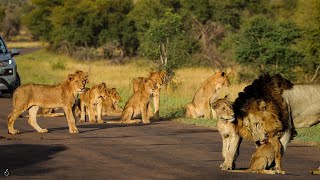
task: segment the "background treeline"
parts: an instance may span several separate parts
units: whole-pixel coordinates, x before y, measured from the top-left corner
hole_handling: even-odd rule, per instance
[[[320,76],[318,72],[320,68],[320,0],[181,0],[44,0],[0,0],[0,26],[2,34],[8,39],[20,33],[22,28],[26,27],[32,39],[48,42],[52,51],[68,54],[80,60],[106,59],[121,62],[129,61],[135,57],[144,57],[157,63],[159,67],[171,70],[184,66],[209,66],[215,69],[236,69],[240,81],[250,79],[263,72],[280,73],[286,77],[297,82],[311,82],[320,81]]]

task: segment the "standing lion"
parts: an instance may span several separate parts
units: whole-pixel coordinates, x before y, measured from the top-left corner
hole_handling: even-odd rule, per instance
[[[218,72],[206,79],[201,86],[196,92],[194,97],[191,103],[186,104],[186,117],[189,118],[195,118],[200,117],[209,118],[210,116],[210,101],[214,102],[218,95],[219,90],[223,87],[225,86],[229,86],[230,84],[228,78],[224,72]]]
[[[66,115],[70,133],[77,133],[79,132],[75,124],[75,120],[73,115],[72,108],[75,103],[77,99],[78,94],[83,92],[85,88],[87,82],[88,74],[81,71],[76,71],[75,73],[69,74],[65,81],[57,85],[50,85],[28,84],[18,87],[15,91],[13,95],[13,108],[12,112],[8,117],[8,133],[13,134],[19,133],[19,131],[14,128],[14,123],[17,117],[23,112],[28,109],[29,111],[29,116],[28,123],[36,130],[40,133],[45,133],[49,131],[47,129],[43,129],[38,125],[36,120],[37,114],[39,107],[46,108],[57,108],[61,107],[64,111]]]

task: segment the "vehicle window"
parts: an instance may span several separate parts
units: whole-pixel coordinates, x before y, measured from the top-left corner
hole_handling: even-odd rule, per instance
[[[2,40],[0,38],[0,53],[6,53],[6,48]]]

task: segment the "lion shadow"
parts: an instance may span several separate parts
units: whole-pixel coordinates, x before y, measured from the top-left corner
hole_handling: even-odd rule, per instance
[[[37,166],[38,163],[48,161],[53,158],[51,156],[59,152],[67,150],[66,146],[62,145],[45,145],[23,144],[13,144],[11,145],[1,145],[0,152],[0,176],[4,175],[6,171],[10,173],[10,176],[14,175],[21,176],[43,175],[55,170],[56,169],[50,168],[44,168],[40,166]]]

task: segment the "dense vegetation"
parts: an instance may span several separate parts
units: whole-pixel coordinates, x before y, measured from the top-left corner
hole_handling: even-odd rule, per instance
[[[8,37],[18,34],[21,27],[26,26],[34,40],[41,40],[49,43],[51,50],[71,55],[79,59],[108,59],[121,61],[130,60],[133,56],[145,57],[158,63],[160,68],[171,70],[184,66],[196,66],[203,65],[221,69],[228,67],[242,67],[238,69],[240,80],[251,79],[262,72],[279,73],[292,80],[303,82],[320,81],[320,76],[318,72],[320,68],[320,0],[197,0],[105,0],[16,0],[12,1],[1,1],[0,11],[1,33]]]

